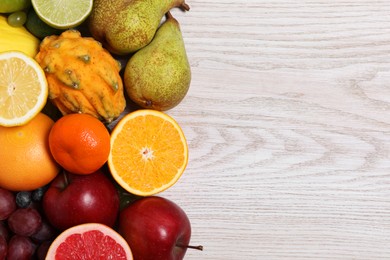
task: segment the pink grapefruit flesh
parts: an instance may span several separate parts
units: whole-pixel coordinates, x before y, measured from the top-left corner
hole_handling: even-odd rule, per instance
[[[104,259],[132,260],[133,259],[130,247],[121,235],[111,228],[105,225],[97,223],[89,223],[87,224],[83,224],[72,227],[62,232],[52,243],[47,253],[46,259],[54,260],[81,259],[89,259],[93,260]]]

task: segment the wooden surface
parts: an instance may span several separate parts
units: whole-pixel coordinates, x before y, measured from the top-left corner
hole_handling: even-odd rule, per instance
[[[180,21],[193,74],[190,91],[182,104],[167,112],[180,123],[188,139],[190,158],[186,172],[175,186],[159,195],[172,199],[186,211],[192,223],[192,244],[204,246],[204,252],[189,250],[185,259],[229,259],[390,259],[390,4],[389,0],[375,1],[347,0],[297,0],[271,1],[249,0],[214,0],[210,1],[186,0],[192,9],[186,13],[174,9],[172,13]]]

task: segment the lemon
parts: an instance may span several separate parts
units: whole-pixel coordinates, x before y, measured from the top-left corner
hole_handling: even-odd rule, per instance
[[[43,108],[46,103],[48,95],[48,86],[44,72],[38,63],[32,58],[21,52],[15,51],[0,52],[0,126],[11,126],[24,125],[36,116]]]
[[[75,27],[79,25],[88,17],[91,12],[93,4],[93,0],[32,0],[32,4],[34,9],[37,14],[44,22],[53,27],[59,29],[67,29]]]

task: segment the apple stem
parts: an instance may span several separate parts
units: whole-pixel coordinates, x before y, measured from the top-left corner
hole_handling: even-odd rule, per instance
[[[201,245],[196,246],[188,245],[176,245],[183,248],[195,249],[198,250],[203,251],[203,246]]]
[[[65,187],[69,185],[68,175],[66,171],[62,172],[64,173],[64,181],[66,186]]]

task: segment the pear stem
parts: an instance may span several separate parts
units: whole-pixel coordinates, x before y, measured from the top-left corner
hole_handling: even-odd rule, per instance
[[[190,9],[190,7],[187,3],[183,2],[180,6],[180,8],[184,11],[189,11]]]
[[[198,250],[203,251],[203,246],[201,245],[196,246],[188,245],[176,245],[179,247],[185,248],[194,249]]]
[[[172,19],[173,17],[173,16],[169,10],[165,15],[166,19],[169,20],[167,19]]]

